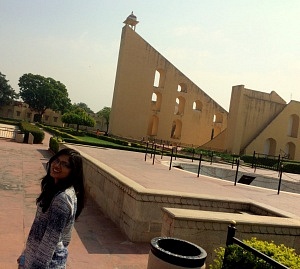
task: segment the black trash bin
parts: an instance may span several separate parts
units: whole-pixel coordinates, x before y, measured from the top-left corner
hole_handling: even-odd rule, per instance
[[[147,269],[172,269],[191,268],[195,268],[199,269],[205,268],[205,262],[207,255],[206,251],[197,245],[187,241],[175,238],[169,237],[156,237],[151,240],[151,248],[149,254],[148,261],[148,265]]]

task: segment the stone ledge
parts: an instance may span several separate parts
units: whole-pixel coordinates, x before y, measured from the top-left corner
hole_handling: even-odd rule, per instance
[[[256,236],[259,240],[273,241],[278,244],[283,244],[295,249],[299,249],[300,243],[297,239],[300,232],[300,220],[284,217],[276,217],[220,212],[207,211],[173,208],[162,208],[163,215],[162,232],[161,236],[167,236],[180,238],[197,244],[205,249],[208,254],[207,261],[208,265],[215,257],[214,250],[221,246],[225,246],[227,235],[227,231],[229,224],[236,220],[237,230],[236,234],[239,239],[249,239]]]
[[[206,211],[186,209],[174,208],[162,208],[163,212],[167,213],[171,217],[177,220],[196,221],[196,222],[200,221],[213,222],[225,223],[229,223],[233,220],[237,222],[237,225],[246,224],[265,225],[269,225],[273,227],[281,227],[295,229],[300,229],[300,220],[291,218],[284,217],[262,216],[246,214],[229,213],[225,212]]]

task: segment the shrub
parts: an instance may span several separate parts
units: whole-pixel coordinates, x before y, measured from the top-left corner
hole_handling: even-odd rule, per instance
[[[49,132],[54,135],[59,137],[64,138],[76,139],[76,137],[70,134],[60,130],[64,130],[61,128],[53,127],[42,125],[40,125],[42,128],[48,132]]]
[[[59,145],[60,139],[56,137],[51,137],[49,143],[49,148],[55,153],[57,153],[59,150]]]
[[[296,254],[294,249],[289,248],[282,244],[277,246],[274,242],[261,241],[254,237],[249,240],[243,240],[243,242],[261,252],[265,254],[278,262],[292,269],[296,269],[300,268],[300,256]],[[237,245],[233,244],[228,247],[227,266],[223,269],[234,269],[238,268],[251,269],[253,268],[258,269],[272,269],[273,267],[262,260],[256,257],[251,253],[245,250]],[[215,250],[217,257],[209,267],[211,269],[221,269],[222,267],[225,249],[223,246]]]
[[[0,117],[0,123],[12,125],[18,125],[20,122],[20,120],[10,119]]]
[[[120,143],[113,145],[115,144],[103,144],[100,142],[97,143],[93,142],[88,142],[76,139],[63,138],[64,142],[77,144],[93,146],[103,146],[103,147],[116,149],[123,150],[139,152],[145,152],[146,150],[147,149],[140,147],[142,148],[135,148],[127,145],[123,145]]]
[[[45,136],[45,133],[38,127],[25,121],[19,123],[19,127],[22,133],[23,132],[25,134],[24,141],[25,143],[28,142],[28,137],[30,132],[32,134],[34,138],[33,143],[36,144],[42,143],[43,140]]]
[[[283,171],[286,172],[298,174],[300,174],[300,167],[299,163],[293,163],[283,162]]]

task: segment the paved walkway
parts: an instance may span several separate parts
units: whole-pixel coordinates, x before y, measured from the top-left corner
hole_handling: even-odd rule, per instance
[[[39,180],[45,173],[45,166],[51,154],[48,150],[49,135],[47,134],[43,145],[31,145],[0,139],[0,265],[0,269],[16,268],[16,259],[23,249],[24,243],[35,214],[35,200],[40,191]],[[194,174],[174,168],[168,170],[169,159],[165,156],[162,160],[158,155],[153,165],[149,155],[146,162],[142,153],[119,151],[110,149],[76,146],[77,149],[95,158],[108,165],[147,188],[185,192],[212,197],[227,197],[259,202],[296,215],[300,218],[300,195],[284,192],[277,195],[277,191],[239,184],[235,186],[230,182],[203,176],[198,177]],[[68,269],[92,269],[96,268],[107,269],[146,269],[149,249],[149,243],[131,243],[110,220],[106,218],[92,201],[88,201],[87,205],[79,219],[76,223],[69,249]]]
[[[51,155],[48,149],[49,136],[47,135],[43,145],[32,145],[14,142],[7,140],[0,139],[0,269],[13,269],[17,268],[16,260],[23,249],[25,241],[34,217],[36,208],[35,204],[35,200],[40,191],[40,179],[45,173],[46,164]],[[88,200],[85,208],[75,225],[69,250],[69,257],[67,267],[69,269],[146,269],[147,265],[149,249],[149,243],[133,243],[128,241],[126,237],[119,230],[98,208],[92,201]]]

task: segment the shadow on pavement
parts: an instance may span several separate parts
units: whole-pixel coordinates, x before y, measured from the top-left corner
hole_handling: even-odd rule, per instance
[[[150,243],[137,243],[129,241],[128,239],[112,221],[106,216],[102,212],[95,202],[88,198],[84,209],[82,213],[78,219],[75,223],[75,229],[78,235],[84,246],[89,254],[148,254],[150,249]]]

